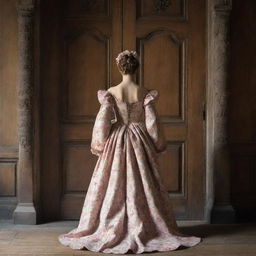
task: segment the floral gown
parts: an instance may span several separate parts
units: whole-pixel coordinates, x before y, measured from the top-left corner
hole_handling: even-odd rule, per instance
[[[153,251],[169,251],[177,249],[181,245],[188,247],[195,246],[203,239],[195,236],[187,236],[179,232],[173,212],[172,203],[159,175],[158,155],[166,151],[166,142],[162,127],[158,121],[158,115],[154,104],[159,95],[157,90],[147,90],[143,100],[131,103],[125,102],[118,99],[107,90],[98,90],[97,95],[101,105],[94,124],[91,143],[91,153],[99,155],[85,199],[78,227],[65,234],[59,235],[59,242],[74,249],[86,249],[96,252],[124,254],[130,250],[136,254]]]

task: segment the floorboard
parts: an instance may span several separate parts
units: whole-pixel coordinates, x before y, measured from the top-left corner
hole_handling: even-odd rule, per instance
[[[57,239],[59,234],[68,232],[78,224],[74,221],[64,221],[32,226],[20,225],[13,225],[12,223],[5,221],[0,221],[0,255],[7,255],[17,256],[21,255],[34,256],[67,256],[90,255],[106,255],[108,254],[96,253],[85,250],[73,250],[60,244]],[[201,236],[204,240],[199,244],[190,248],[179,248],[178,250],[169,252],[161,252],[143,253],[149,256],[153,255],[158,256],[222,256],[256,256],[256,223],[240,223],[238,224],[204,224],[198,225],[180,226],[180,230],[187,234]],[[130,253],[125,255],[135,255]]]

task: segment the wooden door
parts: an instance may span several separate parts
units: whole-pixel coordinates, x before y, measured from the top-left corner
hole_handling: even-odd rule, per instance
[[[160,158],[161,174],[173,200],[176,219],[203,219],[204,210],[205,154],[204,146],[205,142],[203,109],[205,98],[205,0],[194,1],[176,0],[171,1],[99,0],[95,1],[83,0],[72,1],[72,0],[59,1],[42,0],[41,15],[41,59],[42,117],[43,133],[42,137],[41,202],[42,209],[41,214],[44,219],[79,219],[84,199],[97,158],[90,151],[90,142],[94,120],[99,107],[96,94],[98,89],[105,89],[119,83],[121,78],[115,63],[115,58],[120,51],[127,49],[136,49],[140,56],[141,64],[137,77],[137,83],[149,89],[158,89],[160,96],[157,106],[168,140],[168,152]]]

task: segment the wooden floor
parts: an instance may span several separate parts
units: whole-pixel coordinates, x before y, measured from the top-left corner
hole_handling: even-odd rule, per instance
[[[224,225],[210,224],[212,225],[207,224],[184,226],[180,226],[180,230],[187,234],[201,236],[204,240],[199,244],[190,248],[179,248],[178,250],[169,252],[161,252],[143,253],[148,256],[152,255],[171,256],[224,256],[256,256],[256,223],[246,223],[244,224],[228,224]],[[8,255],[51,256],[56,255],[60,256],[87,255],[108,255],[106,254],[96,253],[85,250],[81,251],[77,250],[73,250],[60,244],[57,239],[57,236],[70,230],[76,226],[78,222],[56,222],[47,224],[31,226],[15,225],[2,221],[0,224],[0,255]],[[132,256],[137,254],[128,254]]]

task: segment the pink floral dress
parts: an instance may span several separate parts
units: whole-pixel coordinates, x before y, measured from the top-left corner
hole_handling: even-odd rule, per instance
[[[99,155],[85,199],[78,227],[65,234],[59,235],[59,242],[74,249],[86,249],[96,252],[124,254],[130,250],[136,254],[153,251],[169,251],[177,249],[181,245],[188,247],[195,246],[203,239],[195,236],[187,236],[179,232],[173,212],[171,199],[159,175],[158,155],[166,151],[166,142],[162,127],[158,121],[158,115],[154,104],[159,95],[157,90],[149,90],[141,101],[129,103],[120,100],[115,97],[107,90],[98,90],[97,95],[101,105],[95,121],[92,134],[91,149],[92,154]]]

